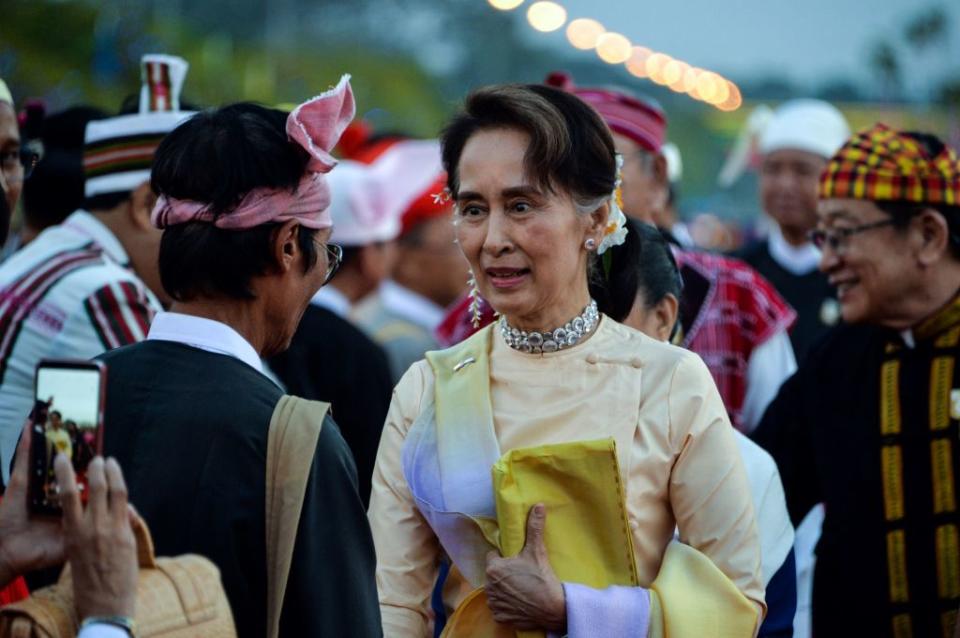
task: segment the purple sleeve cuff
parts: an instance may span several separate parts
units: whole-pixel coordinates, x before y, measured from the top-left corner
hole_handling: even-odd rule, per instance
[[[603,636],[621,636],[625,638],[646,638],[649,626],[650,602],[649,590],[641,587],[612,586],[602,590],[595,589],[575,583],[563,583],[566,601],[567,619],[567,637],[572,638],[591,638]]]

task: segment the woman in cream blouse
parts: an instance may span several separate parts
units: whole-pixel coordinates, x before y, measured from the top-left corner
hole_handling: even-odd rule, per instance
[[[484,88],[470,95],[441,138],[458,243],[470,264],[480,293],[503,318],[459,346],[434,354],[411,367],[396,387],[379,449],[369,513],[378,559],[377,577],[385,636],[421,638],[432,635],[431,594],[444,553],[453,564],[442,594],[447,610],[465,609],[480,587],[492,617],[504,627],[562,633],[572,636],[752,635],[764,609],[759,546],[749,487],[723,404],[706,368],[696,355],[654,340],[599,314],[588,292],[588,277],[603,277],[602,251],[622,240],[624,219],[616,204],[618,162],[609,131],[594,111],[574,96],[548,87],[509,85]],[[612,581],[602,588],[584,585],[598,580],[554,573],[570,557],[550,550],[569,530],[551,527],[551,518],[570,508],[530,507],[525,547],[507,558],[491,551],[498,538],[488,522],[504,514],[490,469],[503,455],[533,447],[549,457],[550,445],[601,439],[613,440],[633,582]],[[679,601],[663,583],[696,569],[695,582],[714,585],[729,595],[707,613],[710,632],[680,627],[691,615],[691,601]],[[667,570],[678,550],[667,552],[675,531],[700,560]],[[575,549],[586,557],[603,553],[603,548],[586,546]],[[622,171],[630,170],[637,158],[622,159]]]

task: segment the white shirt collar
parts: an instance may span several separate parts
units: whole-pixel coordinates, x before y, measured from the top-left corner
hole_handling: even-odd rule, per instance
[[[348,298],[332,284],[327,284],[319,289],[311,300],[311,304],[327,309],[343,318],[347,318],[351,310],[351,304]]]
[[[415,324],[420,326],[432,332],[438,327],[445,317],[445,309],[423,296],[390,280],[385,280],[381,286],[380,291],[381,299],[385,308]]]
[[[909,349],[913,350],[916,346],[916,342],[913,333],[912,329],[906,329],[908,330],[901,331],[900,334],[905,346]]]
[[[821,258],[821,252],[810,241],[799,247],[790,244],[785,240],[779,227],[774,226],[769,233],[768,246],[771,257],[785,269],[798,276],[807,274],[817,269]]]
[[[91,213],[83,209],[73,212],[61,225],[89,238],[104,250],[112,259],[125,267],[129,266],[129,258],[122,245],[112,231]]]
[[[231,356],[247,364],[259,372],[263,373],[262,361],[253,346],[230,326],[218,321],[180,313],[168,312],[160,312],[154,318],[147,336],[147,340],[157,340],[177,342],[206,351]]]

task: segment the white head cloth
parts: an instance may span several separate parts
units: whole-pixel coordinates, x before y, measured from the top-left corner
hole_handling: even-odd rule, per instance
[[[812,99],[796,99],[782,104],[775,112],[760,137],[759,150],[764,154],[783,149],[791,149],[809,152],[830,159],[851,135],[848,123],[838,109],[824,101]]]
[[[332,192],[330,211],[333,223],[332,242],[345,246],[362,246],[395,239],[401,230],[401,217],[405,210],[434,183],[442,172],[440,149],[437,140],[406,140],[393,145],[369,165],[347,160],[341,160],[336,169],[327,176]]]

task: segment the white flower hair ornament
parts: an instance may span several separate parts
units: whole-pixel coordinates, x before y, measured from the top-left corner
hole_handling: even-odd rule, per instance
[[[622,195],[621,191],[623,158],[621,154],[615,153],[616,173],[615,187],[610,199],[609,212],[603,236],[597,250],[598,255],[601,255],[605,278],[609,279],[610,272],[612,265],[612,254],[606,251],[615,246],[624,244],[628,231],[626,224],[627,219],[622,210]]]
[[[626,225],[627,219],[622,210],[622,196],[621,192],[623,156],[617,152],[616,157],[616,177],[614,190],[610,197],[610,204],[608,217],[603,236],[597,249],[598,255],[603,255],[609,248],[623,244],[628,231]]]

